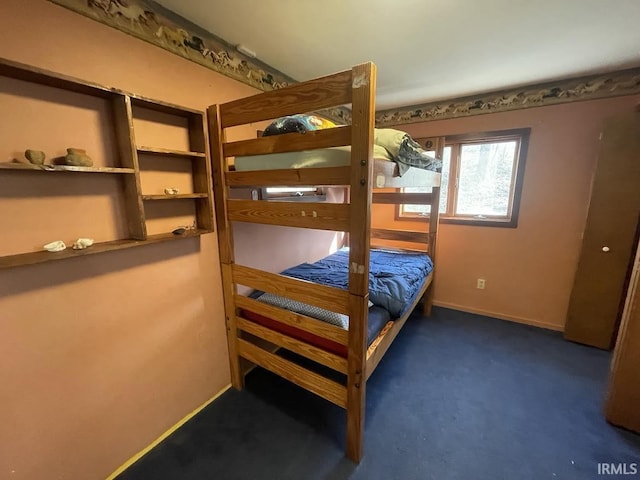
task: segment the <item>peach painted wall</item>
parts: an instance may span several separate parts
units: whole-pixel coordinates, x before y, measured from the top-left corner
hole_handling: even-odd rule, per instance
[[[0,478],[23,479],[63,478],[88,480],[104,478],[183,417],[229,384],[228,364],[216,234],[201,237],[81,258],[0,271]],[[43,0],[3,0],[0,4],[1,29],[0,56],[31,65],[176,104],[203,110],[209,105],[253,94],[255,90],[158,48]],[[124,230],[123,223],[113,214],[118,204],[93,199],[94,186],[103,184],[89,177],[74,196],[64,195],[62,180],[48,183],[45,204],[37,221],[15,204],[31,196],[9,185],[35,186],[40,180],[19,174],[2,184],[7,188],[0,198],[0,246],[5,253],[21,251],[20,232],[30,226],[30,236],[77,235],[74,215],[84,214],[81,226],[100,236],[117,235]],[[93,138],[95,120],[81,116],[68,121],[11,132],[11,121],[3,114],[0,161],[6,161],[23,149],[30,137],[49,146],[63,141],[55,136],[72,134],[98,149],[100,141]],[[264,266],[279,267],[286,255],[284,251],[279,259],[262,255]],[[266,236],[267,241],[283,245],[286,231]],[[9,101],[6,84],[0,84],[0,96]],[[240,134],[254,137],[256,125]],[[30,238],[25,249],[41,244]],[[248,227],[247,234],[260,238],[260,234]]]
[[[532,127],[525,172],[518,227],[514,229],[440,224],[438,240],[435,302],[440,305],[559,330],[563,328],[586,220],[592,177],[596,167],[601,126],[604,118],[632,109],[640,100],[640,95],[591,101],[402,126],[413,137],[449,135],[515,128]],[[380,215],[383,209],[378,209],[374,221],[376,225],[391,227],[393,222],[382,220]],[[486,278],[486,290],[476,290],[476,278]]]

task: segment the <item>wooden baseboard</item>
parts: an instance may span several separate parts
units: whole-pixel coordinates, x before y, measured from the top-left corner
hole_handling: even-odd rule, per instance
[[[436,306],[457,310],[469,313],[477,314],[490,317],[537,327],[562,332],[565,327],[558,325],[549,323],[527,318],[512,316],[465,306],[444,302],[434,300],[433,304]]]
[[[124,463],[116,470],[105,479],[107,480],[113,480],[155,447],[170,435],[219,397],[229,389],[232,386],[229,384],[208,400],[188,414],[167,430],[146,447],[138,452]]]

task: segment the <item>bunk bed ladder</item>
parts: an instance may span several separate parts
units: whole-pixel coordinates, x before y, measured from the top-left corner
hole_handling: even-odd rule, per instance
[[[219,251],[220,258],[227,338],[230,366],[231,382],[233,387],[240,390],[244,387],[244,377],[241,366],[241,362],[238,350],[238,335],[237,331],[235,298],[237,293],[237,288],[233,281],[233,274],[232,270],[234,263],[233,233],[227,210],[228,187],[225,182],[225,174],[228,170],[227,163],[222,148],[225,138],[225,133],[220,125],[218,106],[213,104],[207,109],[211,155],[213,162],[213,184]]]

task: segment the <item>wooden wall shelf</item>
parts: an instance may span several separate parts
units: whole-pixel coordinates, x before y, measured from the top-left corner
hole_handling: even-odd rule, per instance
[[[0,170],[8,170],[17,171],[24,170],[29,171],[52,172],[60,172],[91,173],[105,173],[128,174],[132,174],[136,171],[132,168],[106,167],[88,167],[59,165],[33,165],[17,163],[2,163],[0,166]]]
[[[214,231],[211,164],[208,153],[204,112],[146,98],[141,96],[0,58],[0,76],[10,78],[102,99],[110,110],[113,121],[100,128],[110,130],[104,137],[114,139],[114,151],[118,153],[113,166],[80,167],[61,165],[34,165],[19,163],[0,163],[0,173],[21,171],[24,175],[34,172],[79,173],[99,173],[120,174],[121,190],[124,200],[124,209],[116,214],[125,218],[128,229],[128,238],[98,243],[84,250],[74,250],[70,247],[60,252],[39,251],[0,256],[0,269],[72,258],[196,236]],[[192,159],[191,174],[193,191],[202,193],[190,193],[175,195],[142,195],[141,170],[138,154],[147,154],[179,159]],[[136,110],[134,106],[172,117],[177,117],[184,123],[189,143],[185,151],[152,146],[137,146],[135,139]],[[195,228],[178,236],[170,232],[148,235],[144,202],[155,200],[185,200],[194,202]],[[52,238],[42,238],[42,244],[49,243]],[[158,212],[155,208],[153,218],[157,218]],[[20,150],[20,146],[15,145],[13,150]],[[145,122],[150,120],[145,113]],[[159,115],[158,123],[163,122]]]
[[[146,201],[163,200],[188,199],[208,198],[208,194],[204,193],[190,193],[192,194],[187,194],[165,195],[161,194],[157,195],[143,195],[142,199]]]
[[[209,232],[205,230],[187,230],[184,234],[177,235],[170,233],[154,235],[149,235],[146,240],[124,239],[97,243],[83,250],[74,250],[70,247],[60,252],[54,252],[42,251],[11,255],[0,257],[0,269],[10,268],[16,266],[29,265],[72,258],[81,257],[111,251],[120,250],[184,238],[195,237]]]
[[[199,158],[206,158],[206,154],[201,152],[196,152],[182,151],[166,149],[156,148],[143,146],[138,148],[138,153],[149,154],[172,157]]]

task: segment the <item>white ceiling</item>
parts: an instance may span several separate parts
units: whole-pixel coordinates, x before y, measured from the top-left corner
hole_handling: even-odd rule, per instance
[[[231,0],[158,0],[160,4],[234,45],[242,44],[256,53],[257,58],[297,80],[305,80],[346,69],[356,64],[371,60],[377,64],[377,109],[417,104],[570,77],[640,66],[640,0]]]

